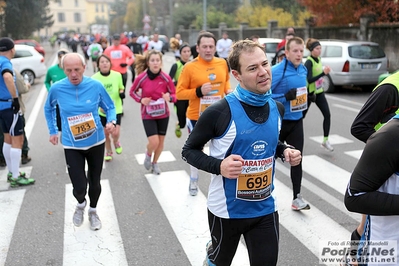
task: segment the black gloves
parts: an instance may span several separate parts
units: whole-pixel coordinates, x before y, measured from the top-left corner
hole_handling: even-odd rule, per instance
[[[290,101],[295,99],[296,97],[296,93],[297,89],[296,88],[292,88],[294,89],[291,89],[284,95],[287,101]]]
[[[126,95],[125,97],[125,92],[119,92],[119,95],[121,99],[125,99]]]
[[[126,67],[128,65],[125,63],[121,63],[120,66],[122,67]]]
[[[11,106],[15,115],[16,114],[18,113],[20,109],[20,105],[19,102],[18,97],[14,98],[13,99],[12,104]]]
[[[312,92],[313,93],[308,93],[308,97],[309,101],[314,102],[316,101],[316,94]]]

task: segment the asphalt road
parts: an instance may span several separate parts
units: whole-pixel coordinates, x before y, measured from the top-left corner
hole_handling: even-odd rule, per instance
[[[21,265],[202,265],[209,234],[207,230],[206,199],[210,177],[201,171],[199,180],[200,193],[196,198],[188,195],[188,179],[189,167],[181,158],[181,149],[187,136],[185,129],[181,138],[174,136],[175,115],[171,116],[160,166],[163,174],[154,177],[141,164],[147,142],[140,116],[139,105],[129,97],[124,101],[124,115],[122,121],[121,142],[123,146],[123,154],[114,156],[112,163],[105,163],[103,174],[103,191],[98,208],[99,215],[103,222],[103,228],[96,232],[90,230],[87,223],[78,228],[72,226],[72,216],[74,205],[62,147],[50,144],[43,112],[43,101],[46,95],[42,77],[25,97],[27,113],[31,162],[22,169],[36,180],[36,184],[29,187],[10,189],[5,182],[6,169],[0,169],[0,247],[0,265],[12,266]],[[305,145],[304,149],[302,195],[311,205],[310,211],[295,212],[290,209],[291,199],[291,185],[288,166],[277,162],[276,185],[280,218],[280,248],[278,265],[319,265],[319,249],[329,240],[348,240],[361,215],[348,213],[343,204],[344,188],[365,144],[350,135],[350,125],[370,93],[353,90],[346,90],[327,96],[332,114],[331,140],[335,152],[329,152],[320,147],[322,136],[322,116],[317,107],[312,105],[304,122],[305,132]],[[242,243],[232,265],[248,265],[245,247]],[[167,53],[164,57],[163,71],[168,72],[174,61],[173,53]],[[47,46],[46,63],[53,64],[56,50]],[[86,73],[89,77],[92,73],[90,63]],[[232,77],[232,88],[236,82]],[[128,81],[127,90],[132,85]]]

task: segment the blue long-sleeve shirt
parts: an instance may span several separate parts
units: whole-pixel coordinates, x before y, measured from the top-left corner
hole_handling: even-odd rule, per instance
[[[98,81],[84,76],[82,82],[77,85],[72,84],[67,78],[53,84],[47,98],[44,108],[46,120],[50,135],[54,135],[58,133],[58,129],[56,123],[56,111],[55,106],[58,104],[60,112],[62,127],[62,143],[64,148],[87,149],[105,141],[105,137],[103,127],[98,112],[99,106],[103,109],[107,117],[107,122],[111,122],[116,120],[116,111],[112,100],[102,84]]]
[[[284,95],[291,89],[296,88],[305,88],[304,92],[306,91],[307,81],[307,71],[306,67],[302,64],[296,67],[288,60],[285,57],[282,62],[272,67],[272,83],[271,87],[272,93],[272,98],[277,101],[283,103],[285,108],[284,120],[300,120],[303,116],[302,111],[296,111],[292,109],[292,101],[287,101]]]

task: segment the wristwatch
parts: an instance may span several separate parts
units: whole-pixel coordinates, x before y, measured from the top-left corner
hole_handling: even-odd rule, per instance
[[[110,122],[114,125],[115,128],[116,126],[116,121],[114,120]]]

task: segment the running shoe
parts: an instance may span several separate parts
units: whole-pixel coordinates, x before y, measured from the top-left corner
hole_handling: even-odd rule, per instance
[[[99,218],[96,212],[97,211],[89,210],[88,215],[89,216],[90,226],[91,230],[100,230],[102,226],[101,220]]]
[[[123,153],[122,152],[122,147],[119,141],[114,144],[116,153],[119,154]]]
[[[146,169],[146,170],[150,170],[151,166],[151,156],[148,155],[146,151],[145,155],[144,166]]]
[[[180,138],[182,134],[181,129],[179,125],[180,124],[176,124],[175,130],[175,134],[177,138]]]
[[[27,178],[25,173],[23,171],[16,180],[13,178],[11,173],[8,173],[7,176],[7,182],[9,182],[11,187],[15,187],[22,186],[31,185],[35,183],[35,179],[31,178]]]
[[[105,161],[108,162],[112,161],[113,157],[112,158],[113,153],[111,152],[107,152],[105,157],[104,158]]]
[[[203,266],[216,266],[215,264],[211,262],[209,258],[209,254],[213,252],[212,241],[210,240],[206,245],[206,257],[203,263]]]
[[[191,196],[196,196],[198,193],[198,178],[196,178],[190,177],[189,192]]]
[[[158,175],[160,175],[161,171],[157,163],[153,163],[152,166],[152,173]]]
[[[302,198],[301,194],[297,194],[297,198],[292,201],[292,209],[297,211],[302,210],[309,210],[310,208],[309,204],[306,203]]]
[[[324,141],[323,141],[321,145],[322,147],[331,152],[334,151],[334,148],[333,148],[328,140]]]
[[[84,220],[84,211],[85,207],[81,207],[77,206],[76,207],[73,217],[73,221],[74,225],[78,227],[81,226]]]
[[[9,182],[11,181],[13,177],[12,178],[12,173],[10,172],[8,172],[7,177],[7,181]],[[26,173],[24,172],[19,172],[19,177],[26,178]]]

